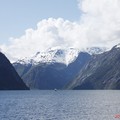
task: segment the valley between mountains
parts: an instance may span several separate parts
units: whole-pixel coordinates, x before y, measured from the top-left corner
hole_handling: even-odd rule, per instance
[[[31,89],[37,89],[44,90],[49,89],[47,90],[58,89],[73,89],[77,90],[82,89],[120,89],[120,46],[119,44],[115,46],[110,50],[106,50],[105,48],[92,47],[94,48],[88,48],[85,50],[80,51],[77,49],[72,48],[64,49],[56,48],[52,48],[45,52],[38,52],[33,56],[34,57],[21,59],[13,63],[13,65],[19,75],[27,86]]]
[[[16,61],[11,64],[4,54],[0,52],[0,89],[3,90],[17,90],[24,89],[22,90],[29,89],[49,90],[58,89],[67,89],[67,90],[71,89],[75,90],[88,89],[120,89],[120,44],[114,46],[111,50],[107,50],[104,48],[92,47],[94,48],[88,48],[84,50],[79,51],[78,49],[71,48],[65,49],[57,48],[53,48],[49,49],[45,52],[38,52],[32,57],[20,59]]]

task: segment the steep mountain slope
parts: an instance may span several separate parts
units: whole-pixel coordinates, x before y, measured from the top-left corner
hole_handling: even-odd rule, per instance
[[[74,80],[69,83],[66,87],[68,89],[120,89],[120,45],[118,45],[114,47],[109,51],[98,55],[94,55],[90,61],[86,64]]]
[[[30,88],[35,89],[53,89],[55,88],[60,89],[71,80],[86,63],[91,57],[88,53],[79,52],[79,51],[74,49],[64,50],[60,49],[57,49],[53,50],[49,50],[49,52],[42,54],[44,53],[37,53],[32,59],[28,59],[28,60],[24,62],[24,60],[20,61],[21,62],[17,61],[17,62],[13,64],[15,68],[24,81]]]
[[[32,57],[28,58],[24,58],[17,61],[13,63],[13,65],[17,71],[18,73],[21,77],[28,72],[31,67],[36,66],[40,64],[47,65],[55,64],[56,63],[63,64],[67,66],[72,62],[74,62],[78,56],[79,52],[79,50],[71,48],[69,49],[62,49],[56,48],[52,48],[50,49],[49,49],[45,52],[37,52],[36,55],[35,55]]]
[[[42,63],[36,66],[34,66],[30,69],[28,73],[23,76],[23,80],[27,83],[26,84],[32,88],[45,89],[53,89],[55,88],[60,89],[71,80],[72,77],[73,79],[78,72],[90,58],[90,55],[86,53],[80,53],[80,54],[76,60],[72,63],[67,66],[65,64],[59,63],[54,63],[50,64]]]
[[[17,73],[14,68],[9,61],[5,56],[5,55],[0,52],[0,90],[21,90],[23,89],[24,90],[29,88],[24,84],[22,80]]]
[[[13,65],[15,69],[21,78],[22,77],[30,70],[30,68],[33,66],[32,63],[27,63],[29,64],[23,63],[23,59],[21,63],[21,61],[16,61],[18,62],[13,63]]]

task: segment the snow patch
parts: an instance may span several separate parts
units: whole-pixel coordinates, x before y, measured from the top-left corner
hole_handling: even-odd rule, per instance
[[[116,48],[120,48],[120,42],[119,44],[114,47]]]
[[[107,48],[103,47],[90,47],[92,48],[87,48],[82,51],[84,51],[90,54],[91,55],[100,54],[105,52],[106,50],[107,52]]]
[[[44,52],[37,52],[33,57],[29,58],[23,58],[20,60],[19,60],[16,62],[15,63],[25,64],[29,64],[36,65],[40,63],[45,63],[49,64],[54,63],[62,63],[66,65],[68,65],[76,60],[80,52],[86,52],[92,55],[95,54],[99,54],[105,52],[105,48],[100,48],[96,47],[88,48],[80,51],[77,49],[73,48],[69,48],[65,49],[67,48],[53,47],[55,48],[51,48],[47,50]]]
[[[37,52],[33,57],[29,58],[25,58],[17,61],[16,63],[25,64],[29,64],[36,65],[40,63],[62,63],[68,65],[72,62],[75,61],[78,56],[79,52],[79,50],[77,49],[72,48],[66,49],[54,48],[50,48],[52,49],[49,49],[45,52]]]

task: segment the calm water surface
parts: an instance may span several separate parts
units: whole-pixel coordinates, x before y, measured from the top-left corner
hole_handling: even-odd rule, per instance
[[[107,91],[101,90],[95,90],[68,91],[39,91],[36,90],[32,91],[0,91],[0,120],[115,120],[120,119],[120,118],[115,118],[115,114],[120,114],[120,91],[110,90],[112,91],[106,90]]]

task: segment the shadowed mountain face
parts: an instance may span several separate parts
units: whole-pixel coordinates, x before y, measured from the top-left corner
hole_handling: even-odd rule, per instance
[[[91,60],[85,65],[79,73],[66,87],[68,89],[120,89],[120,47],[115,46],[114,48],[109,51],[98,55],[93,56]]]
[[[5,56],[5,55],[0,52],[0,90],[25,90],[29,88],[24,84],[22,80],[17,73],[12,65],[9,61]]]
[[[36,65],[26,64],[14,63],[13,65],[18,73],[22,78],[27,85],[32,89],[53,89],[58,88],[56,89],[61,89],[72,79],[77,75],[80,70],[86,63],[91,57],[88,53],[84,53],[82,52],[78,55],[77,59],[68,65],[66,65],[62,63],[53,62],[49,63],[40,63]]]

